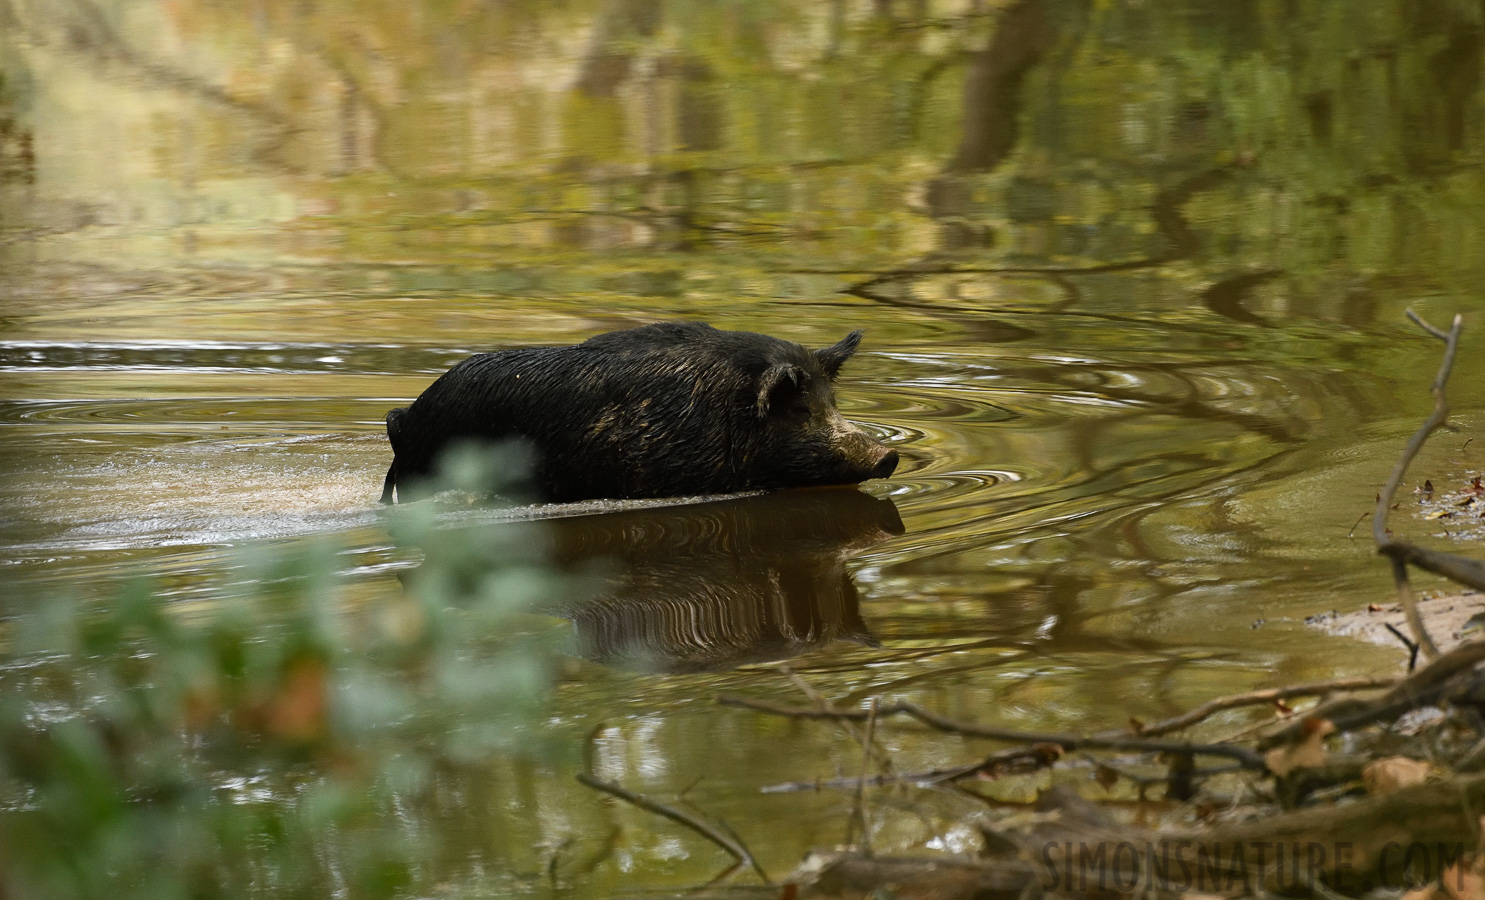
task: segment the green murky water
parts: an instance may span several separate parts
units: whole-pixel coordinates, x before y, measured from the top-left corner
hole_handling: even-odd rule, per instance
[[[687,801],[732,825],[773,873],[844,837],[846,792],[760,793],[765,786],[861,771],[855,739],[825,725],[774,721],[711,702],[718,692],[800,702],[775,659],[842,703],[878,695],[912,700],[956,716],[1031,728],[1091,729],[1176,711],[1220,692],[1394,666],[1398,652],[1316,635],[1304,617],[1384,596],[1388,577],[1352,530],[1423,412],[1439,347],[1403,321],[1409,305],[1438,324],[1462,310],[1473,332],[1485,282],[1485,13],[1467,2],[902,2],[605,2],[0,0],[0,580],[11,590],[103,593],[119,572],[149,567],[183,603],[210,594],[241,542],[335,533],[351,547],[356,603],[385,602],[411,558],[390,542],[375,500],[389,456],[380,418],[470,351],[561,342],[656,319],[691,318],[825,346],[858,326],[869,332],[840,387],[842,409],[902,452],[898,474],[855,495],[765,498],[674,508],[556,510],[565,558],[623,560],[602,598],[540,611],[569,621],[581,651],[556,690],[551,726],[591,740],[594,771],[638,791]],[[447,892],[606,892],[704,882],[726,862],[700,838],[577,786],[571,764],[519,762],[449,784],[438,805],[408,815],[446,819],[460,843],[442,846],[420,877]],[[889,795],[872,816],[877,849],[964,846],[964,797]],[[1483,354],[1468,337],[1452,385],[1460,433],[1440,435],[1415,470],[1448,481],[1479,470]],[[985,747],[895,727],[882,737],[899,772],[975,760]],[[1448,539],[1457,526],[1402,517],[1397,527]]]

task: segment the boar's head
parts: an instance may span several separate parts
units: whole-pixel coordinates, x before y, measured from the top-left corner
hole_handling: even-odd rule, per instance
[[[897,466],[899,455],[841,416],[834,399],[833,384],[844,363],[853,355],[864,334],[858,329],[831,347],[771,360],[756,380],[754,409],[757,423],[748,447],[747,466],[753,487],[780,487],[858,483],[867,479],[889,477]]]

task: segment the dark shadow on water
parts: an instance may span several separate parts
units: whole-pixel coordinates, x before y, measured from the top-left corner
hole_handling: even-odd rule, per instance
[[[710,672],[789,658],[842,641],[873,647],[879,646],[859,613],[859,592],[846,568],[848,559],[905,530],[894,503],[848,487],[790,490],[684,505],[626,509],[544,520],[534,538],[545,543],[546,558],[560,570],[576,573],[591,587],[544,603],[532,611],[567,618],[574,625],[573,653],[618,668],[669,673]],[[478,527],[511,527],[508,522]]]
[[[553,559],[563,567],[581,568],[602,561],[602,588],[591,598],[542,610],[572,620],[577,654],[609,665],[663,672],[719,671],[747,664],[785,659],[841,641],[877,646],[859,612],[859,593],[844,565],[852,556],[905,530],[894,504],[852,488],[785,491],[687,506],[633,510],[552,521]]]
[[[1264,327],[1273,327],[1269,321],[1246,308],[1242,303],[1255,288],[1280,276],[1283,272],[1276,270],[1266,270],[1258,272],[1243,274],[1221,280],[1209,287],[1202,295],[1203,304],[1209,309],[1236,322]]]

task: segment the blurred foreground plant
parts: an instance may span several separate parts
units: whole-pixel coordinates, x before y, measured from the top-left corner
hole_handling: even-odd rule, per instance
[[[0,676],[0,897],[200,898],[249,895],[382,897],[415,884],[419,861],[432,853],[437,830],[399,813],[429,791],[439,772],[480,764],[494,754],[542,751],[540,723],[551,656],[540,634],[521,634],[519,613],[558,583],[531,551],[530,526],[443,531],[431,502],[388,510],[397,542],[421,549],[425,563],[405,578],[406,591],[379,608],[360,607],[343,597],[340,552],[324,538],[245,548],[233,582],[209,602],[174,606],[156,596],[147,580],[134,581],[107,605],[51,601],[10,621]],[[459,488],[489,484],[489,459],[464,456],[450,469]]]

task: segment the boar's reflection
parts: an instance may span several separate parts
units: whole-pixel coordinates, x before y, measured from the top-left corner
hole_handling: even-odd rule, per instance
[[[877,646],[859,613],[859,594],[844,565],[855,554],[905,530],[894,504],[849,487],[794,490],[680,506],[642,508],[545,520],[542,533],[550,561],[561,569],[586,573],[592,589],[545,603],[533,611],[564,617],[573,622],[577,653],[608,665],[674,673],[722,670],[750,663],[783,659],[842,640]]]
[[[594,598],[545,610],[572,620],[579,654],[610,665],[673,672],[716,671],[750,663],[782,659],[841,640],[877,646],[859,612],[859,594],[844,565],[855,554],[905,530],[894,504],[850,488],[793,490],[678,507],[652,508],[552,521],[553,557],[560,566],[578,566],[590,560],[605,560],[603,585]]]

